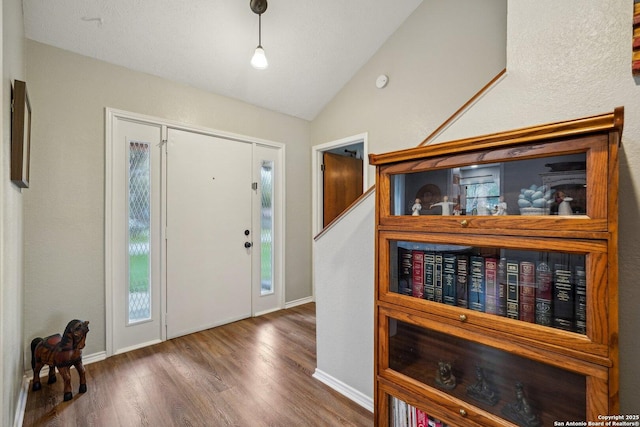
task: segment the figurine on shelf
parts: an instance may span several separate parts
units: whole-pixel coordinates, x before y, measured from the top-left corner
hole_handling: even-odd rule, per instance
[[[412,215],[415,216],[419,216],[422,209],[421,199],[417,198],[416,198],[413,206],[412,207]]]
[[[466,393],[471,397],[477,400],[488,404],[494,406],[498,402],[499,398],[497,394],[490,386],[486,380],[484,373],[481,367],[477,365],[476,370],[476,379],[477,379],[475,383],[467,387]]]
[[[504,200],[504,196],[499,196],[499,201],[495,208],[495,211],[493,215],[499,216],[503,215],[507,215],[507,204]]]
[[[558,206],[558,215],[572,215],[573,213],[572,206],[571,208],[570,202],[574,199],[572,198],[567,196],[564,192],[560,191],[558,193],[558,197],[561,201]]]
[[[522,383],[518,382],[515,387],[516,387],[515,393],[516,397],[515,401],[503,407],[502,411],[505,416],[519,425],[523,427],[539,427],[542,423],[538,416],[533,410],[526,397],[525,397]]]
[[[439,361],[438,368],[436,373],[436,377],[435,382],[441,387],[445,389],[450,390],[454,389],[457,385],[456,378],[453,374],[451,364],[452,363]]]
[[[456,204],[454,202],[450,202],[448,196],[444,196],[442,202],[435,203],[431,204],[430,208],[428,209],[432,209],[435,206],[441,206],[442,208],[442,214],[440,215],[446,216],[451,215],[451,212],[452,206]]]

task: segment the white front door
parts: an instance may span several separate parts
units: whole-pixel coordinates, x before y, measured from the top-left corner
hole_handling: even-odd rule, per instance
[[[166,220],[167,328],[167,337],[172,338],[234,321],[251,316],[252,246],[252,182],[252,144],[176,129],[169,129],[167,149],[167,216]]]
[[[108,127],[112,138],[107,138],[106,197],[106,257],[105,266],[107,290],[107,353],[111,355],[162,341],[161,296],[161,185],[161,156],[162,126],[122,116],[108,109]]]

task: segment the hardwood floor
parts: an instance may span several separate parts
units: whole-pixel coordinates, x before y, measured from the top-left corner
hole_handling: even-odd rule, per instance
[[[48,386],[44,379],[42,390],[28,394],[23,426],[242,426],[373,426],[373,414],[311,377],[316,367],[315,304],[311,303],[170,340],[163,343],[112,357],[86,366],[88,392],[78,395],[78,372],[72,371],[73,400],[63,403],[62,381],[59,374],[57,383]]]

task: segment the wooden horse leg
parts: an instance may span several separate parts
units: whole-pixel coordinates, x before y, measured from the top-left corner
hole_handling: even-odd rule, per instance
[[[87,391],[86,378],[86,372],[82,362],[82,360],[80,360],[74,364],[75,367],[78,372],[80,380],[79,393],[84,393]]]
[[[55,366],[51,365],[49,365],[49,372],[47,384],[54,384],[57,380],[57,378],[55,372]]]
[[[40,362],[35,362],[34,366],[33,367],[33,382],[32,389],[33,391],[37,391],[41,389],[40,374],[41,368],[42,370],[43,364]]]
[[[73,395],[71,389],[70,366],[65,366],[63,367],[59,367],[58,369],[63,379],[64,383],[64,396],[63,400],[68,401],[72,399]]]

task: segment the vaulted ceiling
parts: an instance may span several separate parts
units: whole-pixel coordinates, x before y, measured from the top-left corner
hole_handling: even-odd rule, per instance
[[[23,0],[25,32],[27,38],[97,59],[193,86],[197,88],[237,99],[262,107],[311,121],[420,4],[422,0],[270,0],[262,19],[262,44],[269,62],[268,70],[255,70],[249,62],[258,42],[258,16],[251,11],[247,0]]]

